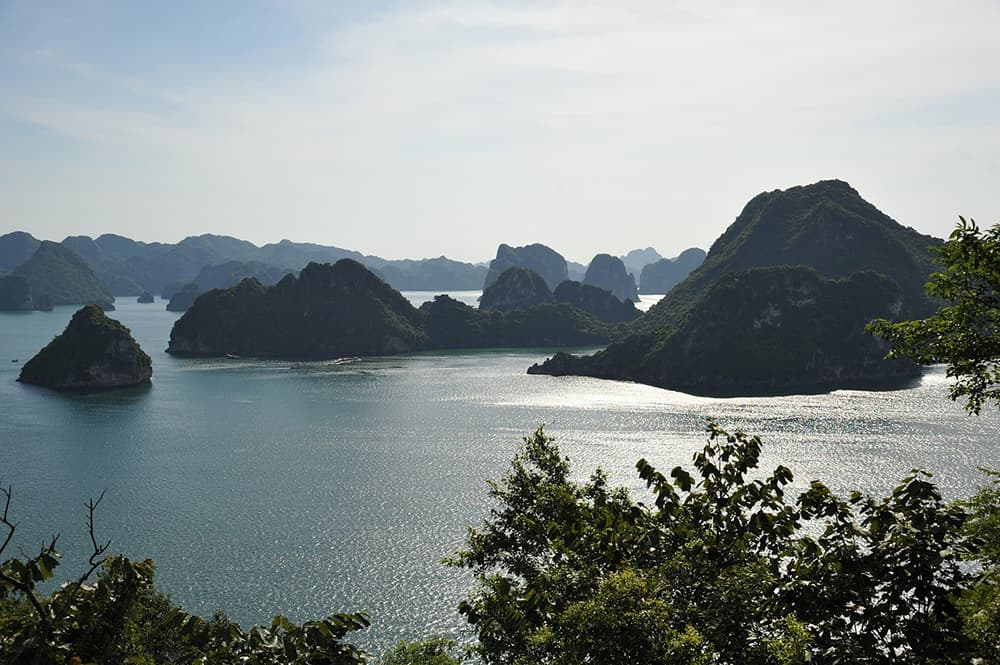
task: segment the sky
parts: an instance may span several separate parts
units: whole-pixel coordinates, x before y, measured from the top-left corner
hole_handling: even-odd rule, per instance
[[[548,2],[258,0],[195,2],[0,0],[0,234],[19,229],[47,239],[114,232],[141,240],[173,242],[200,233],[228,234],[262,244],[283,239],[330,244],[391,258],[441,256],[476,262],[493,257],[498,244],[546,243],[573,261],[650,246],[670,257],[693,245],[707,249],[756,193],[833,178],[847,180],[871,203],[904,225],[944,238],[963,214],[987,225],[1000,221],[1000,7],[996,0],[843,2],[759,1]]]

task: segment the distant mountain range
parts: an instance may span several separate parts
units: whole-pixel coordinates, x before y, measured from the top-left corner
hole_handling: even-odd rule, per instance
[[[14,269],[12,277],[24,279],[29,288],[31,302],[37,303],[34,308],[50,308],[54,305],[95,304],[106,310],[113,310],[114,297],[104,286],[87,263],[79,254],[60,244],[43,240],[29,258]]]
[[[188,237],[175,244],[137,241],[120,235],[104,234],[97,237],[71,236],[55,244],[80,257],[96,277],[103,293],[131,297],[145,293],[158,294],[167,299],[184,290],[184,303],[179,302],[174,308],[183,311],[196,295],[211,289],[231,286],[244,277],[253,276],[266,285],[275,283],[285,274],[296,273],[309,263],[333,263],[345,257],[361,263],[398,290],[419,291],[440,291],[479,290],[490,284],[506,268],[516,266],[532,268],[550,280],[551,290],[567,278],[583,280],[589,266],[567,261],[555,251],[541,244],[515,248],[501,244],[494,261],[475,264],[457,261],[442,256],[437,258],[392,260],[338,247],[284,240],[259,247],[245,240],[209,234]],[[22,230],[0,236],[0,275],[11,273],[30,260],[44,242]],[[654,249],[629,252],[631,264],[637,267],[643,257],[660,256]],[[112,300],[102,293],[100,302],[107,304]],[[42,292],[35,288],[36,301]],[[12,283],[8,291],[16,291]],[[75,304],[97,301],[85,300]]]
[[[112,234],[105,234],[94,238],[87,236],[71,236],[59,243],[84,259],[107,290],[117,296],[137,296],[145,291],[168,296],[196,279],[203,268],[235,262],[252,263],[262,272],[297,272],[310,262],[333,263],[345,257],[362,263],[399,290],[474,290],[482,288],[487,270],[484,266],[456,261],[443,257],[419,260],[390,260],[333,246],[291,242],[287,240],[259,247],[247,241],[226,236],[206,235],[188,237],[175,244],[143,242]],[[24,232],[15,232],[0,236],[0,273],[8,273],[29,259],[43,242]]]

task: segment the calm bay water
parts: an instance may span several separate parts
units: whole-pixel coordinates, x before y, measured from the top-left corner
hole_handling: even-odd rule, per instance
[[[912,467],[928,468],[949,497],[965,496],[982,481],[976,466],[1000,467],[996,414],[971,417],[947,399],[943,371],[931,369],[917,388],[894,392],[840,391],[825,395],[743,399],[699,398],[634,384],[525,375],[525,368],[551,354],[547,349],[417,354],[364,360],[350,365],[269,361],[175,359],[163,353],[176,314],[164,311],[162,302],[145,306],[120,298],[113,316],[129,326],[154,363],[153,386],[96,395],[62,395],[15,382],[21,364],[64,328],[74,308],[59,308],[49,313],[0,313],[0,480],[14,485],[13,516],[21,521],[16,546],[31,552],[50,534],[59,531],[66,573],[79,573],[86,551],[84,500],[108,489],[98,514],[98,534],[113,540],[112,550],[157,561],[158,586],[190,611],[207,615],[218,607],[244,624],[266,621],[279,611],[299,620],[339,611],[369,611],[374,624],[359,641],[378,651],[399,639],[435,633],[459,634],[463,623],[454,608],[471,585],[466,575],[438,563],[462,544],[466,526],[480,523],[488,508],[485,479],[501,477],[522,438],[542,422],[571,458],[581,479],[600,464],[615,482],[640,490],[633,463],[643,456],[665,471],[685,463],[702,444],[706,419],[763,435],[766,465],[785,464],[793,469],[800,488],[816,477],[840,490],[887,491]]]

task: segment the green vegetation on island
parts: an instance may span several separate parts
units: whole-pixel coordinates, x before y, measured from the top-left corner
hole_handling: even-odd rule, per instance
[[[357,262],[345,258],[335,264],[309,264],[298,277],[289,275],[270,288],[250,278],[231,288],[203,293],[173,327],[167,352],[184,355],[222,355],[227,354],[318,359],[387,354],[434,349],[548,346],[592,346],[606,343],[610,336],[609,327],[581,310],[563,303],[548,302],[538,306],[504,312],[475,309],[442,295],[416,310],[401,294]]]
[[[863,333],[865,322],[875,317],[898,320],[903,316],[921,316],[933,311],[936,302],[922,291],[933,266],[930,248],[941,242],[899,225],[866,201],[846,183],[834,180],[759,195],[750,201],[735,222],[715,241],[704,262],[645,314],[628,325],[629,336],[619,336],[607,349],[588,357],[557,356],[528,371],[541,374],[580,375],[635,381],[708,395],[770,394],[882,385],[916,374],[906,363],[883,360],[878,341],[865,341]],[[807,277],[798,266],[803,266],[815,272]]]
[[[875,271],[888,276],[899,283],[905,308],[916,316],[924,316],[936,310],[936,303],[924,294],[924,284],[934,267],[929,248],[940,245],[942,241],[899,224],[865,200],[847,182],[830,179],[809,185],[762,193],[750,200],[736,219],[712,245],[703,263],[653,307],[635,326],[637,331],[649,331],[678,323],[716,281],[728,274],[760,267],[806,265],[826,278],[843,278],[860,271]]]
[[[513,266],[504,271],[492,284],[485,288],[479,301],[479,308],[483,310],[491,310],[506,311],[524,309],[548,303],[553,301],[553,294],[543,277],[533,270],[517,266]]]
[[[86,305],[74,314],[64,332],[57,336],[23,366],[18,381],[60,390],[88,391],[121,388],[148,382],[152,373],[151,358],[140,348],[128,329],[119,322],[111,319],[97,305]]]
[[[594,346],[605,344],[610,336],[609,327],[583,311],[565,303],[550,302],[527,308],[502,311],[477,309],[442,295],[421,305],[420,312],[428,339],[428,348],[437,349],[510,348]]]
[[[47,298],[55,305],[69,305],[96,304],[107,311],[113,310],[114,297],[106,290],[85,260],[71,250],[57,243],[47,241],[43,241],[31,257],[14,270],[14,275],[22,277],[28,281],[33,298]]]
[[[587,358],[561,354],[529,369],[529,373],[560,375],[583,373],[601,378],[625,379],[695,394],[732,395],[804,393],[829,390],[835,387],[867,388],[892,386],[919,376],[920,368],[907,360],[884,360],[888,346],[865,332],[865,325],[875,317],[892,316],[897,319],[902,312],[899,288],[891,279],[873,272],[857,273],[843,280],[828,280],[806,267],[771,267],[730,274],[716,282],[673,333],[661,339],[633,336]]]
[[[631,301],[621,301],[608,290],[570,280],[560,283],[553,292],[541,277],[531,269],[512,267],[502,273],[498,279],[484,291],[480,299],[480,310],[506,311],[523,310],[555,302],[562,303],[583,311],[604,323],[612,324],[632,321],[641,315]]]
[[[565,303],[589,313],[600,321],[611,324],[631,322],[642,314],[632,302],[627,300],[623,301],[616,297],[607,290],[579,282],[567,280],[556,287],[553,296],[556,301]]]
[[[244,280],[233,288],[203,293],[175,324],[171,332],[168,353],[191,355],[215,355],[232,354],[317,359],[405,352],[427,348],[427,340],[418,311],[399,293],[360,264],[350,259],[344,259],[334,264],[309,264],[298,276],[288,275],[271,288],[252,278]]]
[[[482,286],[484,291],[490,287],[507,269],[514,267],[527,268],[541,276],[551,290],[555,289],[561,282],[566,281],[569,277],[567,265],[565,258],[557,252],[546,246],[538,243],[520,247],[514,247],[504,244],[499,245],[495,258],[491,261],[485,281]]]

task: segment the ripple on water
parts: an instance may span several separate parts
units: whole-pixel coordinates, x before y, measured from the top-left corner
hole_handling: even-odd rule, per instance
[[[156,559],[159,585],[190,610],[207,615],[218,607],[242,623],[263,622],[279,611],[299,620],[338,611],[368,610],[375,622],[363,639],[376,650],[433,632],[460,635],[465,624],[454,608],[470,587],[469,573],[439,563],[462,544],[466,526],[479,524],[490,507],[485,479],[501,477],[522,438],[543,422],[573,461],[577,479],[601,465],[613,482],[644,492],[633,465],[642,457],[663,470],[685,463],[703,446],[706,421],[762,435],[764,467],[785,464],[795,472],[797,488],[818,477],[841,491],[886,492],[914,466],[932,470],[948,497],[965,496],[982,480],[976,466],[1000,467],[995,413],[972,419],[945,397],[947,381],[940,370],[931,370],[917,387],[896,392],[839,391],[824,395],[744,399],[706,399],[629,383],[525,375],[525,368],[549,355],[547,350],[417,354],[342,365],[270,361],[174,359],[163,353],[174,315],[123,302],[116,314],[154,354],[153,386],[144,393],[66,397],[16,384],[16,371],[0,365],[0,476],[14,483],[21,546],[28,547],[53,532],[61,532],[67,574],[88,545],[80,528],[83,500],[108,488],[97,526],[126,554]],[[27,357],[67,323],[72,308],[57,308],[56,312],[2,319],[0,356]]]

